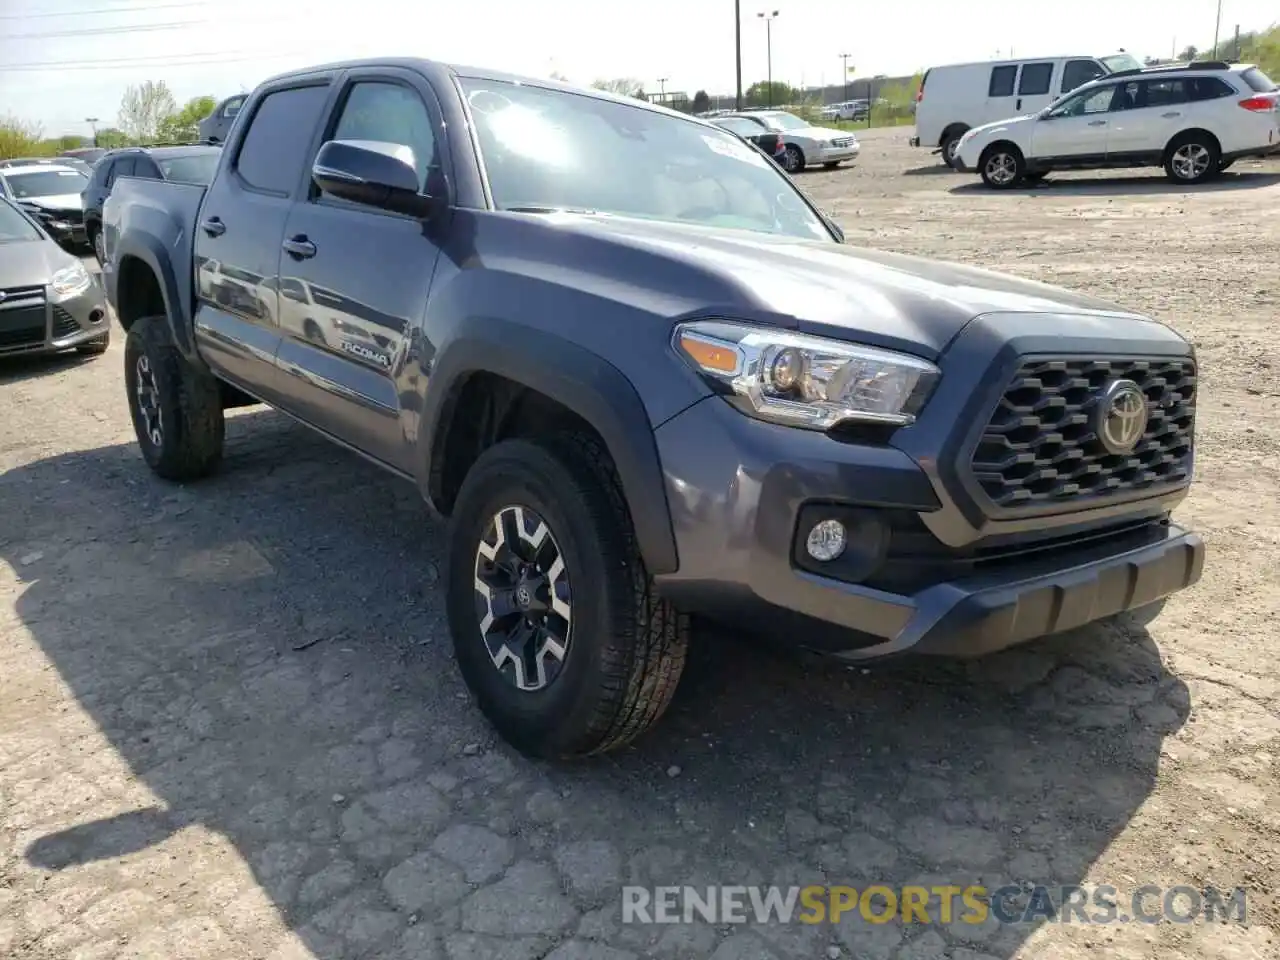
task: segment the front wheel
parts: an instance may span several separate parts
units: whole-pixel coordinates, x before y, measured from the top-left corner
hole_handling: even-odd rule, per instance
[[[106,262],[105,243],[102,230],[99,228],[94,230],[91,239],[91,243],[94,254],[100,268],[104,267]]]
[[[795,173],[803,171],[806,165],[805,157],[802,150],[797,146],[793,144],[788,144],[785,150],[783,167],[789,173]]]
[[[565,758],[601,753],[624,745],[652,725],[668,707],[683,669],[688,639],[688,620],[657,595],[641,559],[619,482],[603,448],[589,435],[570,434],[539,442],[513,438],[487,449],[468,472],[454,508],[448,551],[447,613],[460,671],[486,717],[506,740],[527,756]]]
[[[1165,163],[1166,175],[1174,182],[1190,185],[1204,182],[1219,172],[1220,151],[1216,142],[1206,135],[1191,133],[1178,138],[1169,148]]]
[[[990,187],[996,189],[1007,189],[1017,186],[1022,180],[1026,171],[1025,159],[1017,148],[1009,144],[998,144],[990,147],[983,153],[979,163],[982,179]]]
[[[224,418],[219,387],[212,375],[188,363],[171,343],[165,316],[151,316],[138,319],[128,330],[125,346],[125,376],[129,406],[140,449],[147,464],[156,474],[166,479],[178,481],[197,479],[213,472],[221,459],[224,435]]]

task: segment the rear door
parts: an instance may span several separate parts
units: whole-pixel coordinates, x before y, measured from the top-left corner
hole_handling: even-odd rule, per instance
[[[287,246],[280,267],[280,326],[279,367],[289,380],[286,409],[371,456],[405,472],[413,472],[401,420],[400,396],[411,391],[402,383],[412,331],[423,315],[440,249],[436,225],[425,226],[420,219],[337,199],[309,183],[289,214],[283,238]],[[389,141],[412,149],[422,191],[437,197],[445,193],[447,153],[439,104],[428,82],[417,73],[393,68],[363,68],[345,75],[323,140]],[[308,158],[308,166],[319,148],[317,143]]]
[[[1162,155],[1164,147],[1171,137],[1187,127],[1183,116],[1188,98],[1183,78],[1167,77],[1156,80],[1137,80],[1122,82],[1112,110],[1109,152],[1113,160],[1146,160]]]
[[[978,123],[993,122],[1017,116],[1019,111],[1015,108],[1018,74],[1018,64],[995,64],[989,69],[988,86],[984,112]]]
[[[278,404],[282,382],[274,362],[281,335],[276,320],[278,272],[285,221],[320,132],[332,91],[332,76],[320,75],[303,80],[295,78],[269,87],[250,105],[243,136],[231,147],[236,153],[210,185],[196,225],[195,262],[200,294],[195,326],[202,355],[216,371],[262,399]]]
[[[1025,115],[1037,113],[1056,99],[1054,81],[1060,70],[1060,61],[1047,60],[1022,63],[1020,67],[1014,107],[1016,115]]]

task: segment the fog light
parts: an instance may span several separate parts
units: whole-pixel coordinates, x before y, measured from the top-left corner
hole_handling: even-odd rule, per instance
[[[838,558],[845,549],[847,541],[846,528],[839,520],[828,519],[819,522],[812,527],[806,539],[806,549],[810,557],[821,562],[827,562]]]

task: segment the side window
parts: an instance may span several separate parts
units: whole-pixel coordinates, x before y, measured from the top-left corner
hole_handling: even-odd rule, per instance
[[[112,173],[112,182],[122,177],[135,176],[135,158],[132,156],[125,156],[116,159]]]
[[[330,88],[324,84],[278,90],[268,94],[255,109],[241,143],[234,167],[242,181],[252,189],[284,195],[290,194],[300,178],[316,127],[320,124]]]
[[[244,101],[243,97],[230,100],[223,109],[222,114],[223,118],[234,118],[238,113]]]
[[[347,140],[381,141],[409,147],[413,152],[420,190],[425,192],[428,176],[433,167],[438,169],[439,163],[436,151],[436,142],[429,114],[419,95],[411,89],[396,83],[380,81],[361,81],[352,85],[330,139]]]
[[[1182,79],[1167,79],[1144,81],[1145,99],[1143,105],[1147,107],[1158,107],[1182,104],[1188,101],[1186,86]]]
[[[989,84],[988,97],[1001,97],[1012,96],[1014,92],[1017,73],[1017,65],[1000,65],[992,68]]]
[[[100,183],[103,188],[110,188],[115,179],[116,160],[111,158],[101,161],[100,166],[100,170],[95,169],[95,177]]]
[[[144,156],[140,156],[135,159],[134,176],[151,179],[161,179],[161,175],[159,170],[151,159]]]
[[[1118,88],[1111,106],[1111,111],[1119,111],[1135,109],[1143,105],[1141,97],[1142,93],[1140,83],[1135,80],[1121,84]]]
[[[1061,92],[1065,94],[1102,75],[1107,71],[1096,60],[1071,60],[1066,63],[1064,70]]]
[[[1193,101],[1212,100],[1232,95],[1237,91],[1217,77],[1196,77],[1185,80],[1189,87],[1189,99]]]
[[[762,131],[758,124],[746,120],[742,120],[735,118],[729,118],[718,122],[720,126],[729,131],[742,136],[752,136],[759,135]]]
[[[1034,96],[1048,94],[1050,90],[1054,65],[1052,61],[1041,63],[1029,63],[1022,66],[1018,89],[1019,96]]]
[[[1113,98],[1116,94],[1116,87],[1112,85],[1107,85],[1092,91],[1084,92],[1078,94],[1065,101],[1051,112],[1050,117],[1075,117],[1106,112],[1111,107]]]

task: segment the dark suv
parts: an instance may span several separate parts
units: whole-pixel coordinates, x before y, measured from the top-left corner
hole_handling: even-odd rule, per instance
[[[106,152],[95,165],[82,195],[86,235],[101,265],[103,260],[102,241],[102,209],[115,181],[121,177],[136,177],[208,185],[217,166],[220,147],[205,145],[158,147],[132,147]]]
[[[217,144],[225,142],[237,114],[247,98],[247,94],[238,94],[227,98],[217,104],[213,112],[199,122],[198,133],[200,141],[204,143]]]

